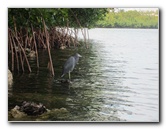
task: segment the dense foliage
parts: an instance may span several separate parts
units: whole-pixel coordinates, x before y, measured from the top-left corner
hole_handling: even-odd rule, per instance
[[[121,28],[158,28],[158,11],[138,11],[134,10],[128,11],[121,10],[117,12],[111,11],[107,13],[105,18],[103,19],[105,20],[101,20],[95,25],[98,27],[104,27]]]
[[[44,19],[46,23],[47,27],[58,26],[64,27],[62,26],[73,27],[77,28],[84,27],[89,28],[94,26],[97,21],[102,19],[105,15],[107,11],[107,9],[97,8],[46,8],[9,8],[8,11],[8,20],[9,26],[10,28],[14,28],[14,24],[15,22],[18,27],[31,27],[31,23],[35,28],[42,28],[43,26],[42,19]]]

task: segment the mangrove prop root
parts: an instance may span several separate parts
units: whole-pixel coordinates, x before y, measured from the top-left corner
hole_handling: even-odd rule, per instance
[[[11,61],[11,65],[7,66],[13,71],[16,69],[19,73],[19,71],[25,72],[27,70],[24,68],[28,68],[28,71],[31,72],[31,67],[29,62],[29,58],[27,56],[27,52],[28,50],[33,51],[35,51],[37,68],[39,68],[39,60],[38,49],[47,49],[48,53],[49,59],[47,63],[49,62],[49,69],[53,76],[54,76],[54,69],[51,54],[51,48],[55,48],[64,49],[64,48],[72,46],[77,47],[78,43],[78,33],[79,29],[70,29],[69,27],[70,22],[68,20],[66,23],[66,27],[60,27],[58,26],[54,27],[50,27],[48,32],[44,19],[43,20],[43,29],[35,28],[33,28],[32,24],[30,28],[26,28],[21,27],[18,31],[15,21],[14,24],[14,29],[12,29],[8,28],[8,46],[9,54],[11,54]],[[86,37],[87,36],[89,40],[89,37],[88,30],[82,28],[80,23],[76,16],[73,14],[77,21],[77,22],[81,29],[80,29],[84,38],[84,42],[87,49],[88,47]],[[26,64],[29,67],[25,67]],[[15,20],[13,16],[14,22]]]
[[[35,35],[35,33],[33,29],[33,26],[31,25],[32,30],[33,34],[34,41],[33,39],[34,42],[35,50],[35,51],[37,63],[37,68],[39,68],[39,67],[38,54],[36,42]]]
[[[44,29],[46,37],[47,48],[49,56],[50,63],[52,75],[54,76],[54,70],[52,60],[50,51],[49,40],[48,33],[46,29],[45,21],[43,20]]]

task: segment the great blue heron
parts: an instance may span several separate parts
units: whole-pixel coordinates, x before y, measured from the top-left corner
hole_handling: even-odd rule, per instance
[[[79,57],[83,57],[79,54],[77,53],[73,56],[69,57],[67,61],[66,61],[64,65],[63,70],[61,77],[63,77],[67,72],[69,75],[69,80],[70,78],[70,72],[72,72],[79,60]]]

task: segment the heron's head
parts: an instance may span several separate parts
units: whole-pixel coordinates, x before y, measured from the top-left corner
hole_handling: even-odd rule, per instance
[[[77,52],[74,57],[75,59],[75,64],[77,64],[79,60],[79,57],[83,57],[79,54]]]

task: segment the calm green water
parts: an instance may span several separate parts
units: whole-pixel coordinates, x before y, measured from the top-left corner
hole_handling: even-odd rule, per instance
[[[47,67],[48,57],[47,52],[43,50],[39,50],[39,60],[40,68],[37,72],[35,59],[31,59],[32,68],[33,72],[29,74],[27,73],[22,74],[14,73],[14,83],[12,89],[9,90],[8,106],[9,110],[15,106],[20,104],[24,101],[31,101],[43,103],[48,109],[62,108],[63,107],[67,109],[68,113],[64,116],[55,117],[54,115],[47,116],[47,119],[39,119],[45,121],[119,121],[134,121],[139,122],[143,121],[148,122],[148,121],[153,122],[159,121],[159,63],[159,44],[158,29],[93,29],[89,31],[90,35],[89,49],[85,49],[85,47],[65,49],[66,50],[57,50],[52,49],[51,53],[53,58],[53,62],[55,71],[55,77],[52,77],[46,68]],[[60,76],[62,71],[62,67],[67,58],[71,55],[75,54],[77,52],[83,56],[79,61],[79,63],[71,74],[71,84],[67,83],[62,83]],[[35,121],[39,117],[25,117],[27,118],[17,119],[9,118],[9,120],[14,121],[20,120],[23,121]],[[65,75],[64,79],[68,79],[68,75]]]

